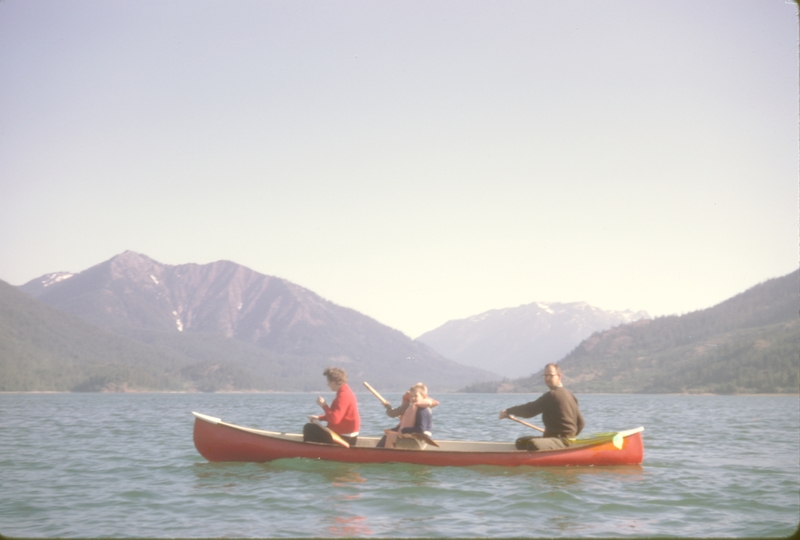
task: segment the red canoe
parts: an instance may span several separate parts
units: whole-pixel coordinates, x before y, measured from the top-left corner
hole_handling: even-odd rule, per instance
[[[339,445],[303,442],[302,435],[253,429],[226,423],[217,418],[195,412],[194,443],[199,453],[209,461],[262,462],[285,458],[304,458],[356,463],[375,463],[398,462],[437,466],[463,466],[484,465],[507,466],[589,466],[632,465],[642,464],[644,449],[641,433],[642,427],[626,431],[600,435],[586,439],[578,439],[567,449],[533,452],[517,450],[512,442],[436,441],[440,447],[427,446],[423,449],[376,448],[379,437],[358,437],[356,446],[348,448]]]

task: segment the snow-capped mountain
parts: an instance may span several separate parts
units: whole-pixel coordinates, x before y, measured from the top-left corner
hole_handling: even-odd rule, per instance
[[[451,321],[418,337],[417,341],[426,344],[444,356],[464,364],[494,371],[508,377],[518,377],[528,375],[539,370],[547,363],[559,361],[585,339],[596,332],[649,317],[645,311],[606,311],[583,302],[565,303],[552,303],[535,302],[517,307],[491,310],[465,319]]]

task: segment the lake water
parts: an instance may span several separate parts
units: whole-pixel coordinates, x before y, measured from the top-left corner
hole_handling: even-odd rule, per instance
[[[725,537],[783,537],[796,532],[800,518],[800,404],[798,396],[578,395],[587,424],[585,434],[644,426],[645,459],[642,466],[569,468],[433,467],[400,464],[360,465],[292,459],[263,464],[206,462],[196,451],[192,443],[193,410],[238,424],[265,429],[299,432],[307,414],[316,414],[315,394],[0,394],[0,534],[13,537],[614,537],[626,536]],[[442,402],[435,412],[435,439],[510,440],[533,432],[517,423],[496,420],[500,409],[534,399],[534,395],[431,394]],[[376,435],[394,423],[371,394],[358,394],[364,435]],[[386,394],[392,403],[399,404],[399,394]]]

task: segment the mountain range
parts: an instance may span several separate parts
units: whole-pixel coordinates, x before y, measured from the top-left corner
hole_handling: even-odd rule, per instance
[[[322,371],[328,364],[344,367],[355,385],[365,380],[386,390],[403,390],[420,380],[443,392],[471,382],[490,379],[498,374],[450,361],[424,345],[354,310],[337,305],[304,288],[283,279],[267,276],[226,260],[207,264],[164,265],[140,254],[128,251],[79,273],[50,273],[18,287],[36,301],[75,316],[94,327],[170,353],[170,362],[180,359],[185,387],[199,384],[209,390],[236,389],[299,391],[325,389]],[[214,379],[199,377],[204,372],[216,374]]]
[[[584,303],[539,303],[489,312],[460,321],[452,321],[414,340],[354,310],[337,305],[289,281],[264,275],[226,260],[207,264],[164,265],[138,253],[125,252],[79,273],[52,272],[16,288],[0,281],[0,391],[324,391],[323,369],[330,365],[345,367],[356,390],[363,380],[384,391],[401,391],[421,379],[437,392],[536,392],[544,389],[537,367],[549,361],[560,361],[568,386],[575,392],[624,392],[797,393],[800,368],[800,273],[796,272],[760,284],[712,308],[683,315],[649,319],[644,312],[605,312]],[[523,368],[534,375],[510,380],[502,371]]]
[[[441,326],[418,337],[417,341],[424,343],[448,358],[463,364],[497,372],[506,377],[521,377],[540,370],[546,363],[559,361],[585,339],[596,332],[650,317],[643,311],[606,311],[583,302],[567,303],[547,303],[535,302],[517,307],[492,310],[464,319],[450,321]]]
[[[687,314],[645,319],[593,334],[559,362],[567,386],[574,392],[595,393],[800,393],[800,269],[785,276],[768,280],[712,307]],[[540,372],[527,377],[472,385],[464,390],[475,392],[537,392],[546,390]]]

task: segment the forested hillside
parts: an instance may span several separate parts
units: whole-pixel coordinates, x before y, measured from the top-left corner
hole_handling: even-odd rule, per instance
[[[170,335],[143,331],[134,339],[98,328],[74,316],[36,301],[0,280],[0,391],[153,391],[280,390],[315,390],[321,388],[321,374],[326,364],[326,358],[301,358],[289,355],[278,355],[240,342],[211,335]]]
[[[128,251],[76,274],[52,273],[34,279],[19,288],[40,302],[81,318],[85,322],[185,359],[189,364],[181,374],[189,379],[190,385],[209,390],[273,390],[288,391],[325,390],[322,372],[327,365],[343,366],[356,385],[365,379],[385,390],[399,391],[422,379],[442,391],[450,391],[474,381],[491,380],[499,375],[448,360],[429,348],[359,312],[330,302],[309,290],[279,278],[264,275],[227,260],[206,264],[164,265],[141,254]]]
[[[212,334],[173,332],[129,328],[127,336],[99,328],[75,316],[37,301],[7,283],[0,281],[0,391],[107,391],[324,391],[326,387],[322,372],[326,366],[339,364],[346,368],[356,389],[365,378],[380,389],[408,386],[417,380],[435,381],[458,380],[458,365],[450,362],[424,363],[412,358],[406,360],[407,367],[399,377],[395,362],[372,358],[361,364],[318,354],[295,355],[271,351],[234,339]]]
[[[178,390],[183,388],[179,371],[188,363],[180,355],[138,343],[133,340],[101,330],[75,317],[35,301],[8,284],[0,281],[0,391],[90,391],[105,388],[109,390],[144,387],[160,390]]]
[[[770,280],[711,308],[679,316],[672,316],[640,321],[595,334],[583,342],[560,362],[566,385],[575,392],[698,393],[795,393],[800,391],[800,288],[799,275],[797,271],[786,276]],[[545,390],[540,372],[536,372],[531,377],[470,386],[466,391],[501,392],[528,392]]]

